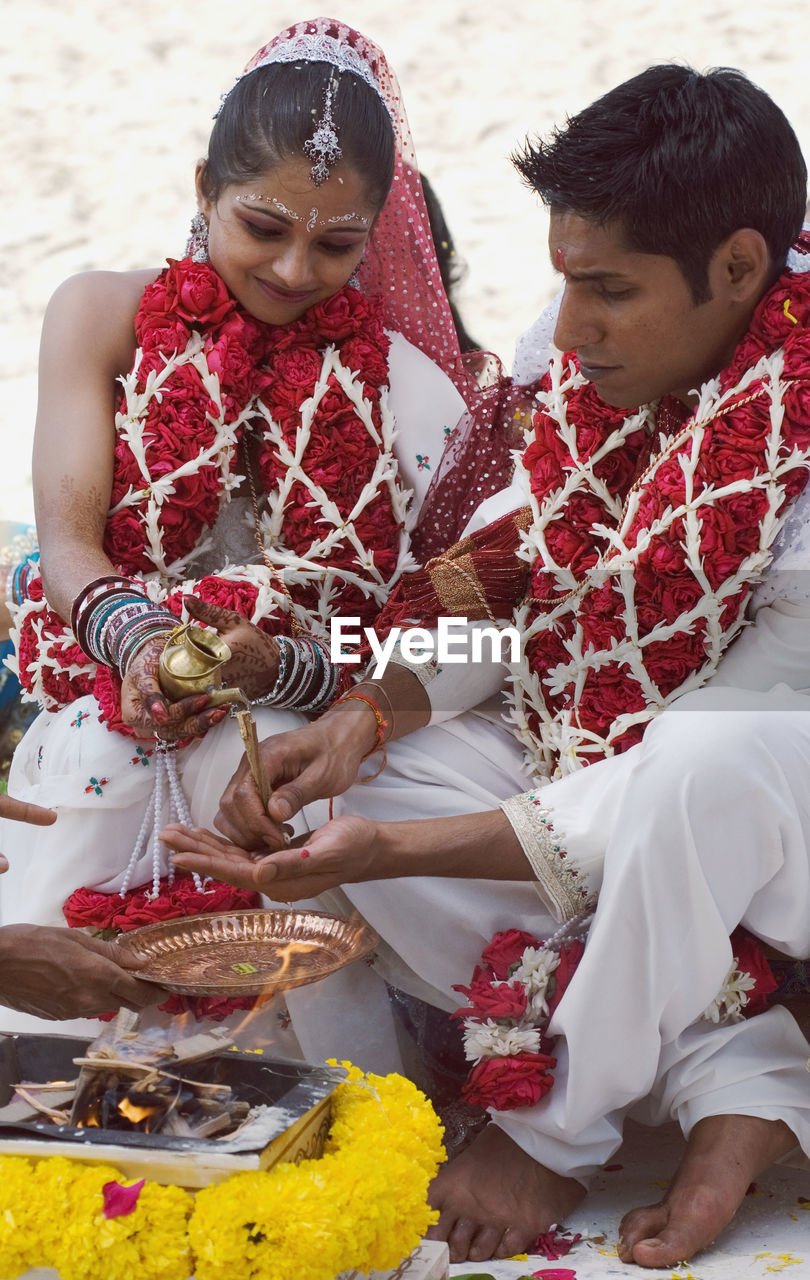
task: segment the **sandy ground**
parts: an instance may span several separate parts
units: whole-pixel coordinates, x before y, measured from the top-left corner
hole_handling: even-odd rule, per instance
[[[58,282],[76,270],[154,266],[183,249],[191,211],[193,162],[205,149],[211,113],[249,55],[288,22],[311,15],[307,7],[242,0],[138,0],[133,4],[103,0],[4,0],[0,64],[0,101],[3,119],[0,314],[0,419],[3,465],[0,471],[0,518],[28,519],[32,515],[29,456],[35,410],[38,333],[44,308]],[[686,60],[701,68],[721,64],[739,66],[771,93],[786,111],[810,154],[810,78],[806,73],[806,38],[810,31],[810,10],[797,0],[764,5],[761,0],[708,4],[703,0],[571,0],[555,5],[528,0],[346,0],[333,12],[380,41],[400,77],[420,159],[437,189],[468,272],[462,295],[464,317],[476,338],[510,360],[515,340],[552,293],[551,273],[545,258],[545,217],[508,162],[508,155],[528,131],[541,132],[653,61]]]

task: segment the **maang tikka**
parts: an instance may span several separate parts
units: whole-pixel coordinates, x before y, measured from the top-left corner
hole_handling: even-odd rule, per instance
[[[198,211],[192,218],[190,226],[191,235],[186,246],[185,255],[197,263],[209,262],[208,243],[209,239],[208,232],[208,224],[203,214]]]
[[[330,166],[335,165],[342,155],[332,114],[333,90],[334,81],[331,79],[325,91],[323,112],[320,120],[316,122],[315,132],[311,138],[304,143],[304,150],[315,162],[312,167],[310,176],[315,185],[319,186],[328,179]]]

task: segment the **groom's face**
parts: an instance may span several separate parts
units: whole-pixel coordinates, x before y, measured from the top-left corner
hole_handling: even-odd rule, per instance
[[[729,308],[721,274],[709,268],[710,299],[698,305],[676,261],[667,256],[643,253],[627,248],[619,224],[600,226],[568,211],[552,210],[549,243],[552,263],[564,278],[564,292],[554,337],[557,348],[577,355],[582,373],[589,379],[602,399],[617,407],[633,407],[672,393],[687,402],[695,400],[691,393],[728,363],[739,338],[739,313]]]

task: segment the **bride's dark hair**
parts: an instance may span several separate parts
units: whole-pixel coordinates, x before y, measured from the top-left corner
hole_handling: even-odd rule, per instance
[[[378,210],[385,203],[394,175],[395,141],[392,123],[385,105],[376,91],[357,75],[322,62],[293,63],[273,63],[244,75],[227,95],[212,130],[203,181],[205,195],[212,200],[229,184],[244,184],[286,160],[305,156],[304,145],[312,136],[323,111],[328,89],[332,89],[331,113],[343,159],[366,181],[370,201]]]

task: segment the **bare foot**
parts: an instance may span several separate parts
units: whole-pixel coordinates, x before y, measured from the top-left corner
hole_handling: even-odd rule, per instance
[[[796,1138],[784,1122],[739,1115],[718,1115],[701,1120],[692,1130],[685,1154],[669,1190],[660,1203],[630,1211],[621,1222],[618,1252],[621,1261],[657,1268],[671,1267],[688,1260],[698,1251],[708,1246],[731,1221],[753,1179],[796,1145]]]
[[[431,1205],[440,1211],[440,1221],[427,1232],[430,1238],[449,1242],[451,1262],[476,1261],[507,1257],[527,1250],[538,1235],[561,1222],[584,1198],[585,1188],[576,1180],[558,1175],[538,1164],[495,1124],[491,1122],[460,1155],[443,1167],[431,1185],[429,1196]]]

